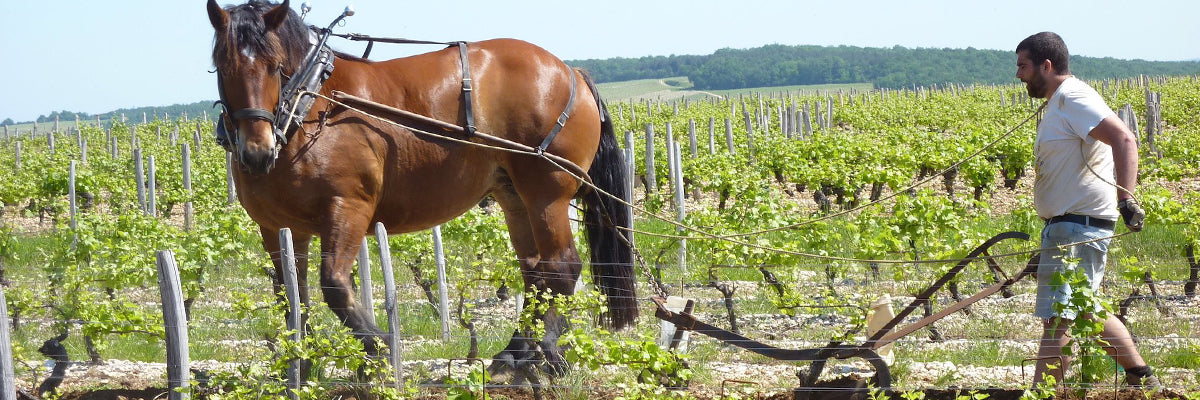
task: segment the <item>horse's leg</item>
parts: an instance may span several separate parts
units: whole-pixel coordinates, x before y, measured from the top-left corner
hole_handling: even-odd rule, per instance
[[[519,196],[513,191],[497,191],[496,196],[504,211],[512,243],[520,261],[527,300],[525,308],[530,309],[535,301],[547,292],[554,295],[572,295],[582,267],[572,239],[568,217],[569,197],[555,199],[537,195],[529,196]],[[565,372],[568,367],[557,341],[568,327],[566,317],[561,314],[552,302],[545,312],[534,316],[545,323],[544,335],[539,342],[530,337],[529,329],[518,329],[507,348],[495,357],[493,373],[498,373],[503,366],[518,370],[524,370],[523,365],[545,359],[547,372],[558,375]],[[540,348],[540,358],[536,351]]]
[[[526,208],[517,195],[511,191],[511,186],[506,186],[503,191],[499,190],[493,194],[503,211],[510,238],[522,271],[529,269],[536,265],[540,259],[533,239]],[[520,326],[515,329],[508,345],[500,352],[493,357],[493,361],[488,371],[494,381],[516,383],[513,379],[518,372],[525,370],[524,366],[538,362],[540,356],[537,352],[537,344],[531,337],[530,330]],[[525,301],[525,308],[529,307],[532,301]]]
[[[341,207],[330,212],[333,221],[342,221],[326,228],[321,237],[322,256],[320,275],[321,288],[326,303],[344,325],[350,328],[354,334],[362,343],[367,354],[373,356],[378,354],[378,344],[376,338],[386,341],[386,335],[366,317],[366,313],[373,312],[360,304],[355,293],[351,276],[352,268],[368,224],[367,218],[347,210],[365,210],[366,208]]]

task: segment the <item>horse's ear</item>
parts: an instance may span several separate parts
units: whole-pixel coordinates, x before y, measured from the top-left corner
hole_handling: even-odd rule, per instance
[[[263,19],[267,26],[268,30],[275,30],[280,27],[287,17],[289,13],[289,0],[284,0],[283,3],[277,6],[263,15]]]
[[[208,15],[211,23],[215,30],[219,32],[223,32],[227,29],[229,22],[229,18],[228,13],[217,4],[216,0],[209,0],[207,4]]]

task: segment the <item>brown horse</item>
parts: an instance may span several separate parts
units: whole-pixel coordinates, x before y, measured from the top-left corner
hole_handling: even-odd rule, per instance
[[[630,246],[618,228],[627,225],[630,209],[626,204],[588,189],[573,175],[538,156],[483,148],[430,136],[378,120],[321,96],[297,125],[275,134],[272,112],[283,99],[279,92],[299,71],[310,48],[310,30],[285,1],[279,5],[256,1],[223,9],[209,0],[208,15],[216,34],[213,53],[225,115],[221,116],[236,163],[234,178],[240,203],[260,226],[264,246],[280,272],[280,228],[293,230],[302,302],[308,303],[306,272],[308,246],[314,234],[321,238],[320,285],[329,308],[362,339],[367,352],[377,352],[375,338],[386,335],[363,316],[370,311],[357,302],[349,275],[362,238],[380,221],[391,234],[427,229],[463,214],[490,193],[502,207],[527,290],[531,296],[543,293],[571,295],[582,267],[567,218],[571,199],[581,197],[594,277],[608,303],[607,320],[618,329],[635,321],[637,314]],[[614,197],[627,199],[625,164],[605,108],[591,79],[537,46],[517,40],[501,39],[466,44],[472,87],[469,109],[462,96],[463,67],[458,46],[410,57],[378,62],[335,52],[333,71],[318,92],[329,97],[336,91],[461,126],[473,120],[478,131],[531,147],[543,142],[563,113],[570,116],[545,151],[588,171],[586,179]],[[556,342],[567,320],[552,307],[539,315],[546,323],[546,334],[539,341],[518,330],[507,348],[496,356],[494,366],[524,367],[542,362],[553,373],[567,368]],[[474,142],[483,140],[467,132],[449,135]],[[586,82],[575,89],[574,80]]]

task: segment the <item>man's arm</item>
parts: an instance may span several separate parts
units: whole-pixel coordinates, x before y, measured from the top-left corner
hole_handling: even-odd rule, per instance
[[[1133,134],[1124,123],[1115,116],[1108,116],[1088,134],[1112,147],[1116,182],[1120,187],[1117,194],[1118,202],[1118,209],[1127,227],[1135,233],[1143,229],[1145,214],[1133,195],[1136,183],[1138,167],[1138,158],[1137,143]]]
[[[1136,184],[1138,168],[1138,146],[1134,135],[1122,121],[1117,116],[1109,116],[1102,120],[1089,134],[1098,140],[1112,147],[1116,182],[1123,190],[1118,188],[1117,197],[1119,201],[1131,198]]]

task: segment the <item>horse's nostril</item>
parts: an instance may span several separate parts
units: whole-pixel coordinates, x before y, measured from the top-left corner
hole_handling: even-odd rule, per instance
[[[274,164],[275,158],[273,151],[251,150],[244,150],[241,154],[241,159],[243,166],[253,173],[265,173],[269,171]]]

